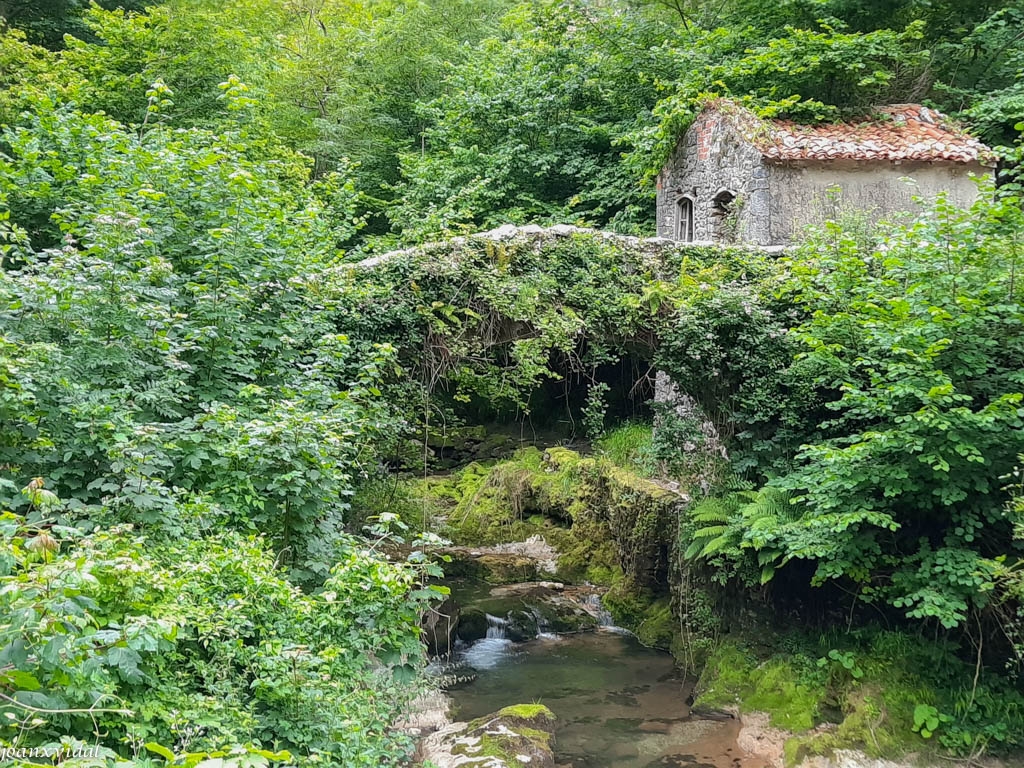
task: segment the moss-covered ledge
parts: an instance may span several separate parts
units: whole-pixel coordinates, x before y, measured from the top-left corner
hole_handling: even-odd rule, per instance
[[[611,585],[625,581],[638,590],[665,588],[670,547],[685,497],[601,457],[584,456],[567,448],[553,447],[544,451],[534,448],[522,449],[511,459],[488,466],[476,462],[450,475],[414,481],[414,491],[443,525],[443,532],[459,545],[480,546],[523,540],[539,534],[557,548],[559,578]]]
[[[914,726],[916,709],[931,705],[942,711],[953,706],[948,688],[937,683],[947,674],[960,679],[970,664],[922,639],[911,642],[893,632],[877,629],[864,633],[860,641],[835,648],[839,636],[806,637],[798,633],[773,630],[770,637],[731,638],[719,644],[710,655],[694,691],[696,708],[735,711],[748,734],[741,733],[741,746],[759,753],[770,751],[755,746],[767,744],[778,751],[776,764],[790,768],[798,766],[862,766],[931,765],[950,759],[941,752],[945,745],[938,739],[922,736]]]

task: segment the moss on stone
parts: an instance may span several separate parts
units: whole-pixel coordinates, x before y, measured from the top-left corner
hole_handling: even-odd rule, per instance
[[[798,765],[808,754],[801,752],[801,741],[797,736],[786,740],[783,746],[783,765],[788,767]]]
[[[835,733],[839,746],[856,745],[873,757],[885,757],[900,754],[906,749],[908,739],[901,737],[901,726],[893,721],[886,706],[884,692],[876,685],[872,684],[854,689],[845,699],[843,708],[844,716]],[[905,732],[908,737],[912,732],[911,724],[906,724]]]
[[[831,755],[835,750],[854,749],[862,751],[872,758],[897,758],[909,752],[916,752],[927,746],[912,730],[912,723],[909,717],[916,700],[897,674],[884,682],[873,681],[853,686],[843,697],[841,722],[834,729],[820,733],[814,733],[793,739],[792,761],[787,761],[787,765],[797,765],[807,757],[817,755]],[[891,709],[886,701],[904,698],[909,692],[911,696],[904,709]]]
[[[596,630],[598,621],[590,614],[578,607],[567,602],[539,601],[536,605],[532,606],[541,616],[545,630],[559,634],[571,634]]]
[[[741,710],[767,712],[773,726],[799,733],[812,729],[818,721],[820,704],[827,696],[824,686],[805,679],[786,657],[774,657],[761,663],[751,654],[733,643],[724,643],[710,655],[697,687],[698,692],[697,703],[702,706],[711,707],[739,706]]]
[[[495,714],[471,721],[464,732],[470,742],[457,744],[452,753],[475,758],[494,758],[510,766],[523,764],[516,757],[523,754],[538,764],[553,765],[551,750],[552,731],[556,716],[545,706],[540,704],[519,704],[505,707]]]
[[[707,707],[737,706],[742,711],[763,711],[769,714],[772,725],[795,733],[785,746],[785,765],[796,766],[810,756],[831,756],[837,750],[859,750],[876,759],[898,759],[910,753],[927,754],[942,747],[937,739],[925,740],[913,731],[914,706],[924,703],[949,712],[951,694],[936,686],[936,680],[964,678],[954,667],[964,663],[950,654],[944,664],[936,665],[935,660],[943,657],[937,647],[922,641],[910,641],[891,632],[877,632],[861,645],[846,644],[843,651],[856,654],[860,672],[857,678],[842,669],[828,669],[826,645],[791,634],[776,640],[775,654],[764,660],[740,642],[724,642],[711,654],[697,687],[697,705]],[[835,722],[820,730],[814,726],[826,720]]]
[[[496,585],[517,583],[533,580],[538,576],[537,565],[536,561],[526,556],[501,553],[503,554],[484,554],[475,559],[480,569],[480,578],[486,583]]]
[[[761,664],[755,671],[753,689],[744,700],[745,707],[769,713],[772,725],[798,733],[812,729],[818,721],[819,704],[826,694],[823,687],[803,682],[800,674],[786,658],[775,658]]]
[[[723,643],[710,654],[696,687],[697,701],[702,706],[713,708],[721,708],[741,705],[743,697],[751,690],[751,680],[756,668],[756,662],[752,656],[731,643]]]
[[[626,582],[620,582],[614,586],[604,595],[602,602],[611,615],[616,624],[634,632],[641,643],[647,646],[667,650],[671,649],[678,636],[678,625],[672,611],[670,598],[666,596],[656,596],[648,590],[637,588]]]
[[[464,426],[460,427],[450,427],[442,431],[434,428],[427,433],[427,445],[432,448],[450,448],[464,451],[469,445],[484,441],[487,436],[486,428],[482,426]]]
[[[642,644],[647,646],[669,650],[678,631],[677,623],[673,615],[669,598],[663,598],[652,603],[645,613],[640,623],[635,629],[635,633]]]
[[[451,476],[415,481],[415,486],[433,517],[446,520],[445,533],[457,543],[479,546],[521,540],[540,534],[559,550],[559,575],[563,578],[610,585],[624,579],[643,587],[656,582],[658,568],[664,566],[664,546],[674,528],[681,498],[649,480],[602,459],[583,456],[560,446],[543,451],[531,447],[518,451],[512,459],[489,466],[474,462]]]
[[[549,723],[555,722],[554,713],[544,705],[535,703],[533,704],[520,704],[508,706],[502,709],[497,713],[498,717],[510,718],[532,722],[539,720]]]

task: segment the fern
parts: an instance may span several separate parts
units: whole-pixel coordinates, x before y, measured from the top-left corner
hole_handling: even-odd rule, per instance
[[[779,532],[795,520],[795,509],[787,492],[771,487],[766,487],[756,491],[741,491],[722,498],[709,498],[696,505],[689,514],[689,521],[694,529],[682,555],[689,560],[707,560],[718,555],[727,555],[738,559],[743,556],[743,550],[753,550],[760,583],[765,584],[772,579],[777,569],[786,563],[788,557],[785,548],[779,545]]]
[[[784,550],[776,545],[780,531],[793,521],[795,508],[790,502],[790,494],[786,491],[771,487],[766,487],[756,492],[747,492],[743,495],[750,500],[739,508],[739,513],[744,531],[741,546],[754,549],[757,553],[757,563],[760,569],[760,582],[762,586],[772,579],[778,567],[784,565],[788,558]]]
[[[733,542],[730,525],[738,506],[734,496],[722,498],[711,498],[703,500],[694,507],[689,516],[690,522],[696,527],[684,552],[684,559],[707,558],[728,548]]]

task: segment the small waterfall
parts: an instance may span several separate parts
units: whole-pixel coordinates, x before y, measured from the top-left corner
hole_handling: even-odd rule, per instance
[[[506,639],[506,630],[507,622],[505,619],[488,614],[486,614],[487,626],[486,639]]]
[[[588,611],[597,618],[598,626],[603,627],[614,627],[614,621],[611,615],[602,603],[600,594],[594,593],[586,596],[586,604],[592,610]]]
[[[507,622],[504,618],[486,614],[487,629],[485,638],[476,641],[462,652],[461,656],[463,661],[475,669],[489,669],[495,667],[512,652],[512,641],[508,639],[506,634]]]
[[[586,596],[586,604],[590,610],[590,613],[597,619],[599,628],[609,631],[622,634],[632,634],[629,630],[615,625],[613,617],[608,610],[604,607],[599,594],[595,593]]]

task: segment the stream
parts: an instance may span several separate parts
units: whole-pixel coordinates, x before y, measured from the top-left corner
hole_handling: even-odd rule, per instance
[[[501,621],[489,616],[491,623],[487,636],[461,651],[462,659],[478,671],[477,680],[451,693],[457,719],[464,720],[485,716],[513,703],[539,703],[547,706],[556,714],[555,748],[557,764],[565,768],[767,768],[766,762],[746,756],[736,743],[739,726],[737,720],[692,717],[685,702],[691,686],[676,673],[671,655],[644,647],[631,635],[609,628],[573,635],[544,635],[521,644],[504,639]]]

